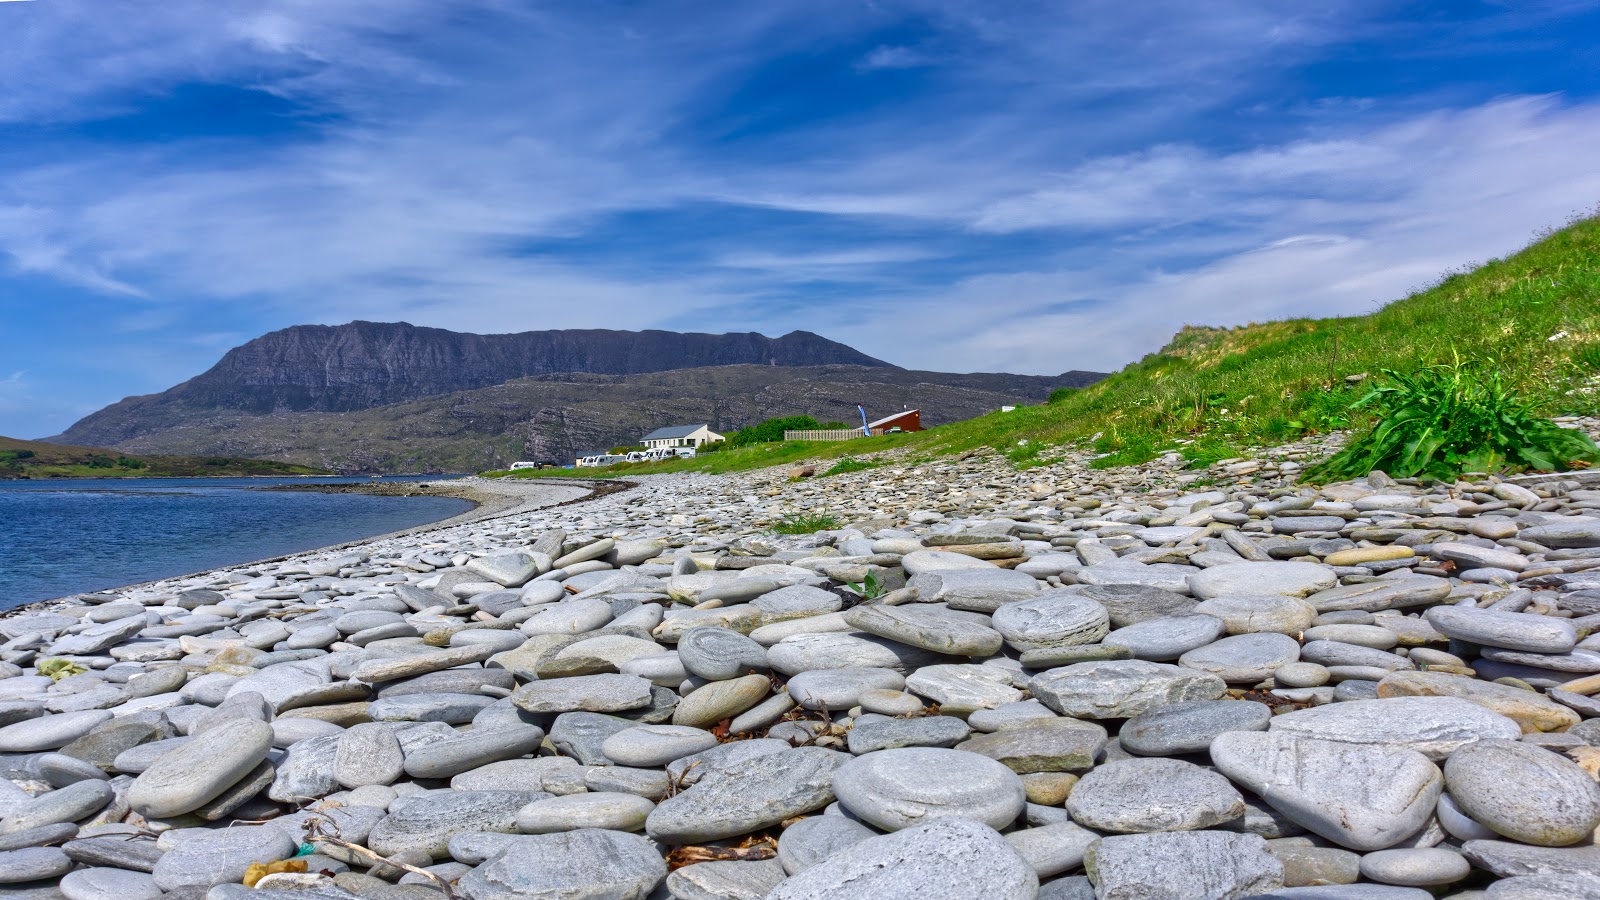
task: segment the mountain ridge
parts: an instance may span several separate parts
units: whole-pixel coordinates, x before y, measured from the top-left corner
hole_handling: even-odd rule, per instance
[[[1100,373],[1067,373],[1063,376],[934,373],[881,367],[785,367],[742,365],[616,376],[587,373],[540,375],[483,388],[354,412],[283,412],[260,415],[196,410],[186,421],[121,443],[121,451],[143,453],[190,452],[280,460],[351,473],[417,471],[472,471],[501,468],[520,458],[569,464],[573,453],[632,443],[657,426],[704,422],[723,432],[771,417],[808,413],[822,420],[856,421],[858,403],[875,417],[909,406],[921,409],[926,426],[944,424],[989,412],[1001,406],[1042,402],[1056,388],[1092,384]]]
[[[127,453],[245,457],[306,464],[348,472],[485,470],[525,458],[565,463],[577,452],[631,443],[655,427],[701,421],[727,432],[768,417],[808,414],[823,420],[855,421],[857,403],[876,415],[916,406],[930,426],[983,414],[1001,406],[1041,402],[1057,387],[1082,387],[1104,376],[1075,370],[1055,376],[935,373],[903,369],[807,331],[793,331],[775,339],[752,333],[712,334],[592,329],[480,335],[394,323],[356,322],[335,326],[295,326],[268,333],[230,350],[208,370],[164,392],[126,398],[80,420],[51,441],[112,448]]]
[[[233,411],[259,415],[277,412],[349,412],[491,386],[524,377],[563,373],[624,375],[721,365],[757,364],[779,366],[850,365],[878,368],[899,368],[813,333],[796,330],[775,339],[751,332],[723,334],[577,329],[483,335],[396,323],[356,321],[341,325],[297,325],[267,333],[228,351],[216,364],[199,375],[160,393],[127,397],[83,418],[50,440],[96,446],[114,445],[188,420],[194,410]]]

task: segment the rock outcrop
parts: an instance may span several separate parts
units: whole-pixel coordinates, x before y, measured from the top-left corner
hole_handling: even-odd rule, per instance
[[[518,378],[554,373],[636,374],[698,367],[748,364],[784,366],[847,365],[894,368],[889,364],[812,333],[798,330],[775,339],[755,333],[711,334],[659,331],[559,330],[483,335],[394,323],[357,321],[338,326],[302,325],[274,331],[232,349],[208,371],[160,394],[127,398],[74,424],[62,437],[93,445],[119,443],[194,410],[225,410],[254,414],[290,411],[340,412],[365,409],[499,384]]]

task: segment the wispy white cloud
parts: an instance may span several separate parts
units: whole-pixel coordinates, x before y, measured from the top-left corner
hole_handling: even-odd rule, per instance
[[[595,326],[825,332],[908,367],[1039,372],[1115,367],[1154,348],[1184,322],[1230,323],[1284,315],[1365,311],[1454,266],[1513,250],[1535,229],[1600,200],[1600,176],[1588,160],[1600,134],[1600,108],[1562,96],[1471,99],[1262,96],[1262,86],[1385,24],[1380,3],[1350,0],[1290,12],[1267,0],[1212,4],[1087,2],[999,8],[947,0],[760,4],[731,15],[691,5],[539,7],[502,0],[264,0],[244,6],[196,1],[58,0],[0,11],[0,128],[37,128],[26,141],[0,143],[0,276],[47,279],[114,303],[106,322],[131,374],[104,393],[154,390],[205,367],[226,341],[297,322],[392,318],[469,331]],[[197,83],[283,100],[284,130],[269,136],[205,132],[119,141],[76,135],[79,124],[133,121]],[[810,82],[809,64],[832,53],[842,82]],[[878,78],[917,86],[883,95]]]
[[[25,409],[32,399],[25,371],[18,370],[0,378],[0,412],[16,412]]]
[[[1159,162],[1120,159],[1093,163],[1090,177],[1075,176],[1071,199],[1057,192],[1007,228],[1086,227],[1085,220],[1111,217],[1140,231],[1125,232],[1114,260],[1050,271],[981,275],[888,305],[858,333],[887,337],[862,341],[862,350],[883,354],[909,344],[939,348],[950,367],[1053,373],[1070,368],[1111,369],[1157,348],[1182,324],[1234,325],[1286,317],[1360,314],[1431,283],[1444,273],[1517,250],[1542,229],[1593,209],[1600,200],[1600,177],[1588,150],[1600,140],[1600,105],[1563,106],[1553,97],[1507,99],[1459,112],[1430,114],[1375,131],[1220,156],[1185,147],[1156,152]],[[1204,246],[1206,262],[1172,269],[1163,264],[1195,239]],[[990,210],[973,221],[975,228],[999,227]],[[938,309],[938,317],[918,318],[916,309]],[[1098,177],[1108,169],[1124,173],[1121,180]]]
[[[857,68],[866,71],[885,69],[898,69],[915,68],[933,64],[937,58],[924,51],[908,46],[880,45],[865,55],[857,64]]]

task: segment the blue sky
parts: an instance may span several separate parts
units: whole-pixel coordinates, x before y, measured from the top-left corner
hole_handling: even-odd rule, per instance
[[[206,369],[228,348],[277,327],[365,318],[485,332],[575,327],[822,333],[909,368],[1036,373],[1115,368],[1157,348],[1183,323],[1230,324],[1295,315],[1363,313],[1455,268],[1508,253],[1600,201],[1600,2],[1411,3],[1145,2],[537,2],[441,0],[30,0],[0,3],[0,435],[43,437],[121,396],[158,391]]]

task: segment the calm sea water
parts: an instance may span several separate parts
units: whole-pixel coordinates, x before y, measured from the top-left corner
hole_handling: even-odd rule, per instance
[[[82,479],[46,481],[0,481],[0,610],[39,600],[180,575],[356,540],[448,518],[472,508],[470,501],[439,497],[398,497],[256,490],[266,485],[365,482],[369,478],[330,478]]]

